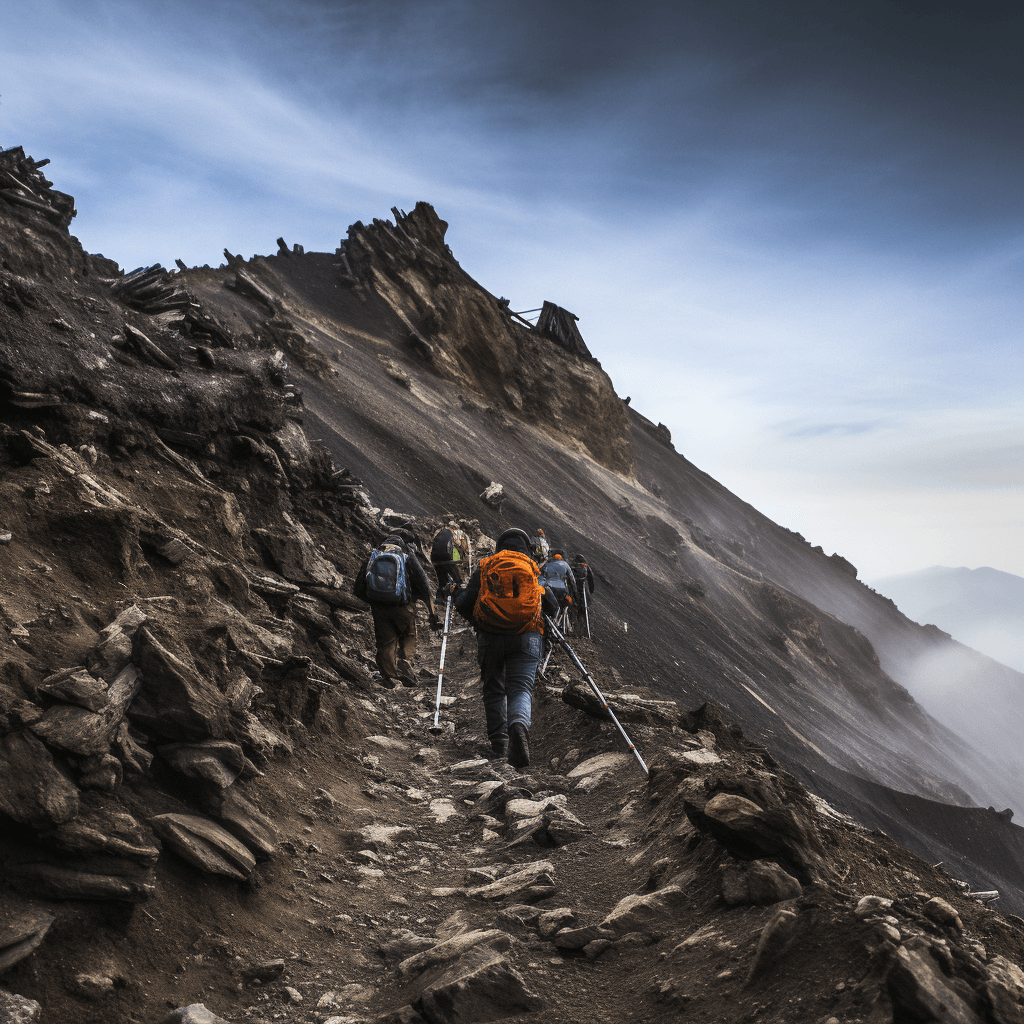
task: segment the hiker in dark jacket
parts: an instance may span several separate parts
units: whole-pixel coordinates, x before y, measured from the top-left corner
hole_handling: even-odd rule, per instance
[[[400,536],[393,534],[364,561],[356,575],[353,590],[356,597],[370,604],[374,624],[377,665],[381,673],[383,685],[392,689],[397,680],[410,687],[418,685],[412,669],[412,659],[416,650],[416,624],[415,601],[422,600],[427,607],[432,629],[439,625],[432,598],[430,582],[423,567],[415,555],[409,551],[407,542]],[[398,555],[404,562],[405,594],[381,594],[379,581],[387,577],[375,572],[373,581],[368,580],[370,565],[377,555]]]
[[[442,605],[444,596],[461,588],[463,581],[462,570],[472,571],[472,548],[467,536],[455,521],[451,521],[434,536],[431,547],[430,559],[438,579],[438,587],[435,599],[438,605]]]
[[[594,574],[582,554],[578,553],[572,564],[572,569],[575,579],[578,598],[574,604],[574,628],[578,631],[579,625],[585,614],[585,609],[589,607],[590,602],[583,589],[588,589],[590,596],[594,591]]]
[[[526,768],[529,764],[529,739],[534,681],[542,650],[543,616],[557,614],[557,603],[542,590],[529,536],[522,530],[510,529],[497,539],[495,555],[482,559],[455,602],[456,611],[473,624],[478,633],[478,662],[480,669],[488,740],[494,757],[506,756],[514,768]]]

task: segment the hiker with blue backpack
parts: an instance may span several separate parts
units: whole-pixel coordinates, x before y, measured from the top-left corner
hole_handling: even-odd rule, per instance
[[[557,603],[542,587],[529,535],[519,528],[505,531],[497,540],[495,554],[481,560],[464,589],[455,599],[456,611],[473,624],[478,636],[478,663],[480,667],[487,733],[492,757],[507,757],[509,764],[520,770],[530,764],[529,741],[534,681],[541,655],[544,626],[543,616],[557,613]]]
[[[422,600],[428,609],[432,629],[441,627],[432,598],[430,582],[423,567],[402,536],[391,533],[382,544],[371,552],[356,575],[353,590],[354,596],[370,604],[375,632],[376,662],[385,687],[393,689],[397,681],[410,688],[419,685],[411,666],[416,649],[416,620],[415,601]]]

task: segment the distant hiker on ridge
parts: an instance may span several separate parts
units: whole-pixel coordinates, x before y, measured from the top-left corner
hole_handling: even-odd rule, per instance
[[[468,537],[453,519],[433,537],[430,559],[437,575],[438,586],[435,602],[442,604],[442,595],[447,594],[450,588],[454,591],[460,589],[463,583],[462,568],[468,573],[472,571],[472,550]]]
[[[518,528],[505,531],[497,540],[495,554],[481,560],[462,593],[456,599],[456,610],[473,624],[478,634],[478,661],[480,665],[487,734],[493,756],[507,756],[509,763],[519,770],[530,764],[529,741],[534,681],[541,655],[544,614],[554,615],[558,604],[540,587],[538,567],[532,557],[530,536]]]
[[[432,601],[430,583],[424,569],[401,535],[391,533],[380,548],[374,548],[356,575],[353,590],[356,597],[370,604],[374,626],[377,664],[385,687],[394,688],[396,680],[409,687],[418,685],[411,665],[416,649],[416,624],[415,601],[422,600],[427,607],[432,628],[438,627],[438,618]]]

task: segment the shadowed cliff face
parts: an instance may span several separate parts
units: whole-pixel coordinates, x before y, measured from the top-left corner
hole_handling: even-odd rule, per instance
[[[62,1020],[156,1019],[157,1010],[207,997],[248,1014],[271,996],[290,1021],[302,1019],[284,980],[316,990],[330,970],[354,981],[320,1007],[380,1022],[405,1001],[433,1023],[446,1020],[445,956],[498,974],[528,1009],[539,997],[519,988],[509,964],[533,971],[537,949],[578,972],[530,975],[557,1020],[578,1020],[592,1000],[591,960],[610,950],[611,1021],[640,1005],[646,1019],[671,1020],[692,1000],[703,1000],[709,1019],[728,1019],[736,998],[753,1017],[777,999],[811,1000],[823,1016],[854,961],[873,979],[857,997],[910,1020],[931,977],[920,950],[956,947],[956,963],[943,975],[976,1019],[986,1019],[1005,968],[971,960],[982,940],[1003,957],[1024,951],[1016,928],[963,898],[936,860],[983,888],[1000,887],[1009,910],[1024,907],[1024,843],[1008,816],[953,804],[1012,800],[1013,778],[930,718],[903,685],[902,665],[949,645],[856,581],[852,567],[772,523],[674,452],[666,432],[622,404],[600,366],[519,325],[455,263],[431,207],[353,228],[337,254],[287,253],[203,269],[125,275],[67,235],[65,200],[54,215],[0,198],[0,864],[0,969]],[[534,772],[522,777],[473,759],[482,730],[471,633],[452,638],[447,730],[439,741],[424,732],[433,694],[383,690],[374,676],[370,616],[349,594],[354,570],[390,522],[389,507],[429,529],[449,514],[464,520],[481,552],[506,526],[543,527],[556,545],[586,555],[598,579],[591,609],[595,638],[578,646],[655,767],[648,787],[629,758],[611,758],[618,735],[580,712],[562,654],[537,702]],[[506,896],[573,909],[557,921],[503,911],[501,933],[477,890],[508,876]],[[958,903],[973,938],[926,914],[919,886]],[[795,957],[781,974],[762,974],[774,928],[791,928]],[[924,856],[925,862],[815,801],[795,779]],[[435,951],[469,926],[488,931],[486,953]],[[872,891],[893,899],[899,927],[873,917],[854,908]],[[290,974],[263,991],[251,969],[286,952]],[[430,678],[440,643],[423,636],[419,668]],[[646,950],[666,937],[686,954],[668,962]],[[479,498],[491,481],[504,488],[497,506]],[[823,941],[835,946],[832,966],[820,966]],[[721,991],[703,993],[701,977],[717,977]],[[729,988],[740,961],[746,988]]]

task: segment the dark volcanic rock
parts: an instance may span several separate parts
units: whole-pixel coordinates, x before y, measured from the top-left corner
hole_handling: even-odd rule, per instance
[[[543,1008],[542,1000],[528,988],[520,975],[509,964],[503,955],[491,949],[476,947],[463,955],[456,963],[428,982],[413,1006],[429,1024],[473,1024],[501,1019],[512,1014],[535,1011]]]
[[[0,810],[18,822],[36,826],[62,823],[76,817],[79,807],[79,792],[64,768],[60,766],[39,738],[29,732],[14,732],[0,739]]]

